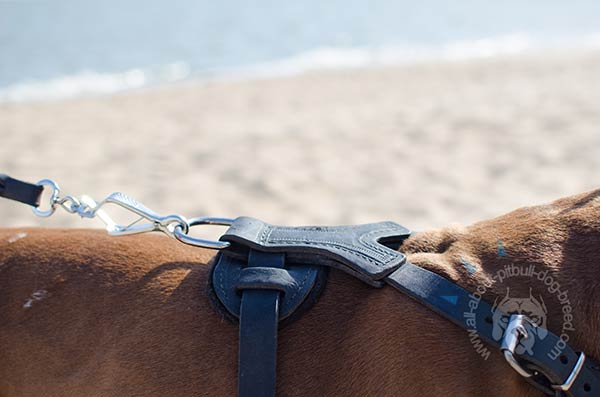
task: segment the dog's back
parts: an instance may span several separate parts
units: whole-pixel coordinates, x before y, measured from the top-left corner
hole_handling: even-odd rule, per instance
[[[213,252],[185,246],[161,236],[109,237],[99,231],[30,229],[0,231],[0,356],[0,395],[157,395],[235,395],[237,379],[237,326],[219,317],[211,307],[206,294],[206,281]],[[375,289],[343,273],[332,270],[324,293],[317,304],[297,321],[281,330],[279,337],[278,370],[278,394],[286,395],[449,395],[460,389],[462,395],[490,395],[489,384],[502,396],[521,392],[521,384],[498,355],[493,355],[489,363],[484,366],[462,330],[390,288]]]

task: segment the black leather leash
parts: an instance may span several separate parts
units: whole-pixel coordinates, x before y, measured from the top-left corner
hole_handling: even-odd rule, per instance
[[[12,200],[27,204],[34,207],[38,207],[40,203],[40,200],[44,187],[39,185],[29,183],[12,178],[4,174],[0,174],[0,197],[3,197]]]

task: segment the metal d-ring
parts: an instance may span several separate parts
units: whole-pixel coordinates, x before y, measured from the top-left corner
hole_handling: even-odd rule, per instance
[[[189,236],[183,229],[181,225],[177,225],[172,232],[175,238],[181,242],[190,245],[212,249],[223,249],[229,247],[230,243],[228,242],[202,239]],[[188,219],[188,226],[191,227],[199,225],[208,225],[231,226],[234,220],[229,218],[203,217],[196,218]]]
[[[35,207],[32,207],[33,212],[37,215],[41,217],[49,217],[55,212],[59,195],[60,189],[57,183],[49,179],[44,179],[37,182],[37,186],[51,187],[52,191],[49,201],[49,210],[41,210]]]

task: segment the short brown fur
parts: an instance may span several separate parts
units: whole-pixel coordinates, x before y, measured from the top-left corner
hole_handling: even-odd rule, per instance
[[[113,238],[100,231],[80,230],[0,229],[0,396],[153,396],[234,395],[236,390],[237,327],[220,318],[210,306],[205,287],[212,251],[188,247],[158,235]],[[495,350],[486,361],[473,348],[466,332],[390,287],[376,290],[339,271],[331,271],[327,288],[317,304],[298,321],[280,331],[278,361],[278,395],[535,396],[540,395],[516,374]],[[456,227],[420,233],[410,238],[401,248],[414,263],[434,271],[473,291],[480,282],[489,287],[485,300],[492,302],[507,291],[490,277],[507,263],[532,264],[548,271],[569,293],[575,316],[571,345],[600,360],[600,265],[600,189],[545,205],[525,208],[464,228]],[[550,329],[561,323],[560,307],[550,294],[543,297],[547,304]],[[516,292],[527,293],[531,285],[524,279],[514,287]],[[508,255],[498,256],[499,240]],[[465,267],[465,261],[477,270],[472,276]],[[27,235],[19,239],[12,238],[23,231]]]

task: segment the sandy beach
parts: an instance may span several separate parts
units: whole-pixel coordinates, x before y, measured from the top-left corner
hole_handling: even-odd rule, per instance
[[[249,215],[279,224],[340,224],[393,220],[419,231],[452,223],[467,224],[517,208],[596,188],[600,183],[600,52],[574,52],[437,63],[425,63],[383,68],[311,72],[291,77],[230,81],[190,82],[110,96],[42,103],[0,104],[0,172],[33,182],[46,177],[56,180],[67,195],[89,194],[97,200],[116,190],[129,194],[161,214],[228,216]],[[1,226],[102,227],[100,221],[84,220],[59,210],[51,219],[36,218],[27,207],[2,200],[0,208]]]

